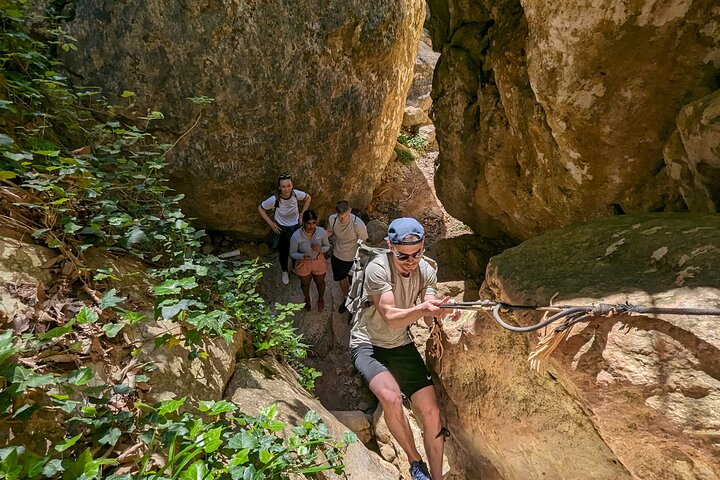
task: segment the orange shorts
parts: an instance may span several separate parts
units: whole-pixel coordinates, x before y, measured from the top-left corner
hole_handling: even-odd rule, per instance
[[[307,259],[297,260],[296,262],[295,271],[298,276],[319,275],[325,274],[327,271],[327,262],[323,255],[319,254],[315,260]]]

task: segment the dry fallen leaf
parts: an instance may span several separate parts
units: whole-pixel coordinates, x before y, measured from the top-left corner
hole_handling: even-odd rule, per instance
[[[81,155],[86,155],[91,153],[93,149],[89,146],[83,146],[72,151],[72,154],[76,156]]]

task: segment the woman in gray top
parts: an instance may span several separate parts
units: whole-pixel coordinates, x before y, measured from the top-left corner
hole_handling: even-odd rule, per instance
[[[326,232],[323,228],[317,225],[317,215],[314,210],[307,210],[302,215],[303,226],[294,232],[290,240],[290,256],[297,261],[295,271],[300,279],[305,301],[305,311],[311,311],[310,287],[311,281],[315,282],[318,293],[318,301],[317,305],[318,311],[324,311],[325,276],[327,269],[327,263],[324,255],[330,248]]]

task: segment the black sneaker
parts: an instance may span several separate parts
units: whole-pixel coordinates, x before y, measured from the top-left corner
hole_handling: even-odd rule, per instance
[[[346,309],[345,301],[343,300],[340,305],[338,309],[338,313],[341,314],[347,312],[347,307]]]
[[[410,469],[410,473],[412,480],[430,480],[430,475],[427,466],[424,461],[420,460],[421,461],[415,461],[411,463]]]

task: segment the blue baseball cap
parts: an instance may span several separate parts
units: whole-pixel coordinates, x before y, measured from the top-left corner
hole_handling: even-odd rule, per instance
[[[395,219],[391,222],[388,228],[388,235],[384,239],[395,245],[412,245],[420,243],[424,240],[425,232],[423,227],[416,218],[405,217]],[[404,240],[408,237],[415,237],[414,239],[408,240]]]

